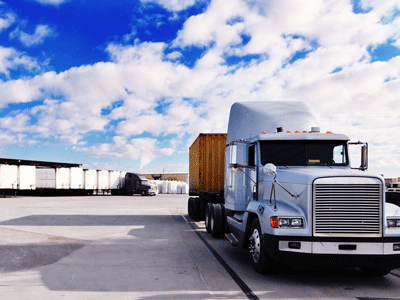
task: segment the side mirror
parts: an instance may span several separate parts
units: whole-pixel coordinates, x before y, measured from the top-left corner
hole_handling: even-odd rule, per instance
[[[233,173],[238,174],[241,172],[241,168],[236,164],[235,163],[232,167],[232,169]]]
[[[367,170],[368,168],[368,145],[366,142],[361,148],[361,164],[360,169],[363,170]]]
[[[268,176],[275,175],[277,174],[276,170],[276,166],[273,164],[271,163],[266,164],[263,168],[263,172]]]

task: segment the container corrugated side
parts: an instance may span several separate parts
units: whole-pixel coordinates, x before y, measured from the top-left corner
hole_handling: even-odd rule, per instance
[[[192,145],[189,150],[189,190],[190,194],[200,194],[204,193],[213,194],[219,194],[224,188],[224,171],[225,157],[226,141],[227,135],[218,133],[216,134],[200,134]]]

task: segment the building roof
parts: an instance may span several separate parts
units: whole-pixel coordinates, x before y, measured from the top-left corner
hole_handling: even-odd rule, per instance
[[[26,165],[42,167],[52,167],[56,168],[65,167],[80,167],[83,165],[81,164],[68,163],[60,162],[52,162],[44,161],[26,160],[18,159],[0,158],[0,164],[17,165]]]

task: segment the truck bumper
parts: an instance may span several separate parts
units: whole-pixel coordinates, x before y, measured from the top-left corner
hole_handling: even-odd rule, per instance
[[[400,237],[392,238],[366,239],[354,239],[346,238],[340,239],[322,238],[314,238],[279,236],[272,236],[264,233],[263,240],[266,248],[270,256],[276,260],[292,266],[298,266],[302,268],[317,268],[321,266],[354,267],[384,268],[389,269],[400,268]]]

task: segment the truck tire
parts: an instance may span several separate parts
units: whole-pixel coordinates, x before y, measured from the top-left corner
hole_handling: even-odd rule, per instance
[[[259,273],[265,273],[271,265],[271,258],[269,257],[264,245],[263,240],[262,233],[259,221],[256,217],[253,221],[251,228],[249,241],[250,247],[249,245],[249,250],[253,266],[255,270]]]
[[[374,268],[360,267],[361,271],[365,276],[370,277],[382,277],[386,275],[391,271],[390,269],[380,268]]]
[[[199,198],[199,220],[201,221],[205,221],[206,208],[207,202],[203,199]]]
[[[147,192],[144,190],[141,191],[141,196],[147,196]]]
[[[201,218],[201,203],[199,198],[197,196],[196,198],[192,198],[193,200],[193,204],[192,208],[193,212],[192,211],[193,217],[192,217],[195,221],[199,221]]]
[[[205,213],[205,227],[207,232],[210,233],[211,233],[211,214],[213,211],[213,204],[211,203],[207,203]]]
[[[189,217],[193,219],[193,199],[191,196],[188,200],[188,213]]]
[[[224,233],[225,224],[224,223],[224,213],[221,204],[212,204],[212,208],[210,222],[210,229],[212,236],[216,238],[221,237]]]

